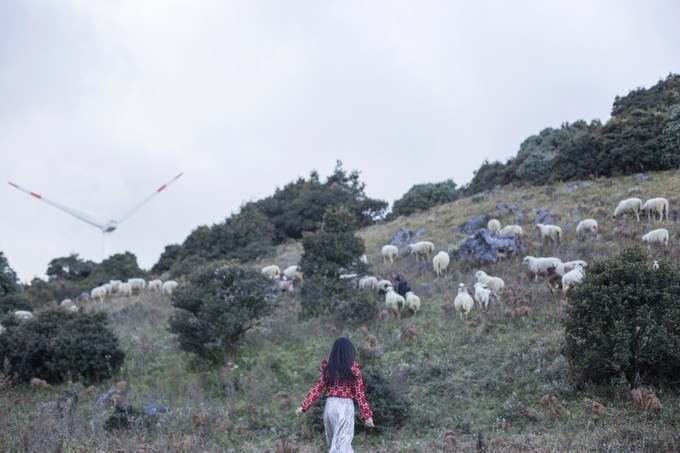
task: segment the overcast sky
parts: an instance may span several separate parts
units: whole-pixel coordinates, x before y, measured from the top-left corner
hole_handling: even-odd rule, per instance
[[[543,129],[582,119],[608,121],[614,98],[638,87],[650,87],[670,73],[680,73],[680,1],[595,1],[391,1],[70,0],[0,0],[0,177],[0,247],[23,282],[44,274],[51,259],[72,254],[98,262],[102,259],[102,232],[10,186],[10,181],[106,222],[122,214],[182,171],[184,175],[119,226],[111,236],[111,252],[134,252],[142,269],[152,267],[167,244],[181,243],[195,227],[222,222],[245,201],[262,199],[287,183],[317,170],[323,179],[330,174],[339,158],[347,171],[359,170],[369,196],[393,202],[416,184],[452,179],[460,186],[467,184],[485,159],[503,161],[516,155],[521,141]]]

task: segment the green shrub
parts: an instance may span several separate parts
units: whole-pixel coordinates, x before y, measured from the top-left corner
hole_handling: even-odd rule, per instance
[[[30,300],[25,293],[13,293],[0,298],[0,314],[11,312],[18,310],[25,310],[32,311]]]
[[[257,271],[223,263],[219,263],[204,267],[190,277],[188,285],[173,294],[173,305],[178,309],[170,319],[170,331],[177,334],[181,350],[193,353],[214,364],[222,363],[242,335],[263,317],[271,313],[277,304],[277,300],[272,282]]]
[[[36,313],[34,319],[16,323],[7,327],[7,332],[0,336],[0,364],[7,359],[12,373],[16,375],[18,381],[27,382],[34,377],[40,378],[52,383],[60,383],[70,379],[82,379],[87,382],[98,381],[111,378],[122,365],[125,355],[118,347],[118,340],[106,325],[106,316],[102,313],[72,313],[59,308],[55,308]]]
[[[652,260],[639,246],[625,250],[614,258],[589,264],[584,281],[581,285],[569,291],[570,303],[565,321],[565,340],[564,353],[577,377],[583,381],[604,382],[613,379],[625,378],[629,382],[659,383],[677,380],[680,368],[680,268],[675,262],[659,260],[659,270],[652,267]]]
[[[344,300],[341,301],[335,312],[337,319],[345,323],[355,326],[374,322],[377,318],[379,310],[378,300],[376,296],[375,300],[369,292],[358,292],[354,289],[346,292],[348,293]]]

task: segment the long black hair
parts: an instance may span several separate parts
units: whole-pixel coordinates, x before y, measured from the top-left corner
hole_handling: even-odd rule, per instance
[[[347,337],[338,337],[333,344],[328,361],[328,363],[324,371],[324,375],[329,383],[341,383],[348,382],[352,383],[356,381],[356,377],[352,372],[351,368],[355,357],[355,348],[352,342]]]

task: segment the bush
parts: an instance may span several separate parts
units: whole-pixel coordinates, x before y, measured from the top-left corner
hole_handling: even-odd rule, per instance
[[[564,353],[577,377],[582,380],[601,383],[616,378],[624,378],[630,382],[642,382],[657,383],[677,381],[680,367],[680,267],[674,262],[661,260],[657,270],[651,266],[652,261],[639,246],[625,250],[614,258],[589,264],[584,282],[569,292],[570,303],[565,321],[565,340]]]
[[[176,291],[173,295],[173,305],[179,309],[170,319],[170,331],[177,334],[181,349],[195,354],[214,364],[222,363],[242,335],[256,324],[259,319],[271,313],[275,307],[277,302],[272,282],[257,271],[223,263],[218,263],[204,267],[190,277],[189,285]]]
[[[6,313],[13,312],[17,310],[24,310],[31,311],[32,309],[29,298],[25,294],[21,293],[13,293],[0,298],[0,314]]]
[[[402,198],[394,202],[391,215],[387,218],[392,219],[401,216],[408,216],[416,212],[427,210],[435,206],[454,201],[460,198],[463,193],[457,189],[456,183],[450,179],[443,182],[414,185]]]
[[[60,383],[69,379],[82,379],[89,382],[112,378],[122,364],[126,354],[118,347],[118,340],[106,325],[106,316],[102,313],[72,313],[59,308],[55,308],[36,313],[34,319],[7,325],[7,332],[0,336],[0,364],[7,359],[10,366],[11,374],[15,374],[19,382],[27,382],[34,377],[40,378],[52,383]]]

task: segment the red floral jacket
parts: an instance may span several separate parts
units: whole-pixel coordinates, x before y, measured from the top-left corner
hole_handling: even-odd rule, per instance
[[[341,384],[337,384],[329,385],[323,373],[328,363],[325,358],[321,364],[320,368],[321,374],[316,383],[309,392],[302,404],[302,409],[304,413],[309,409],[321,394],[325,386],[326,388],[326,397],[331,396],[345,398],[354,398],[358,406],[361,420],[364,421],[369,418],[372,417],[373,413],[365,398],[363,382],[359,365],[353,361],[351,368],[352,372],[357,378],[354,383],[345,382]]]

